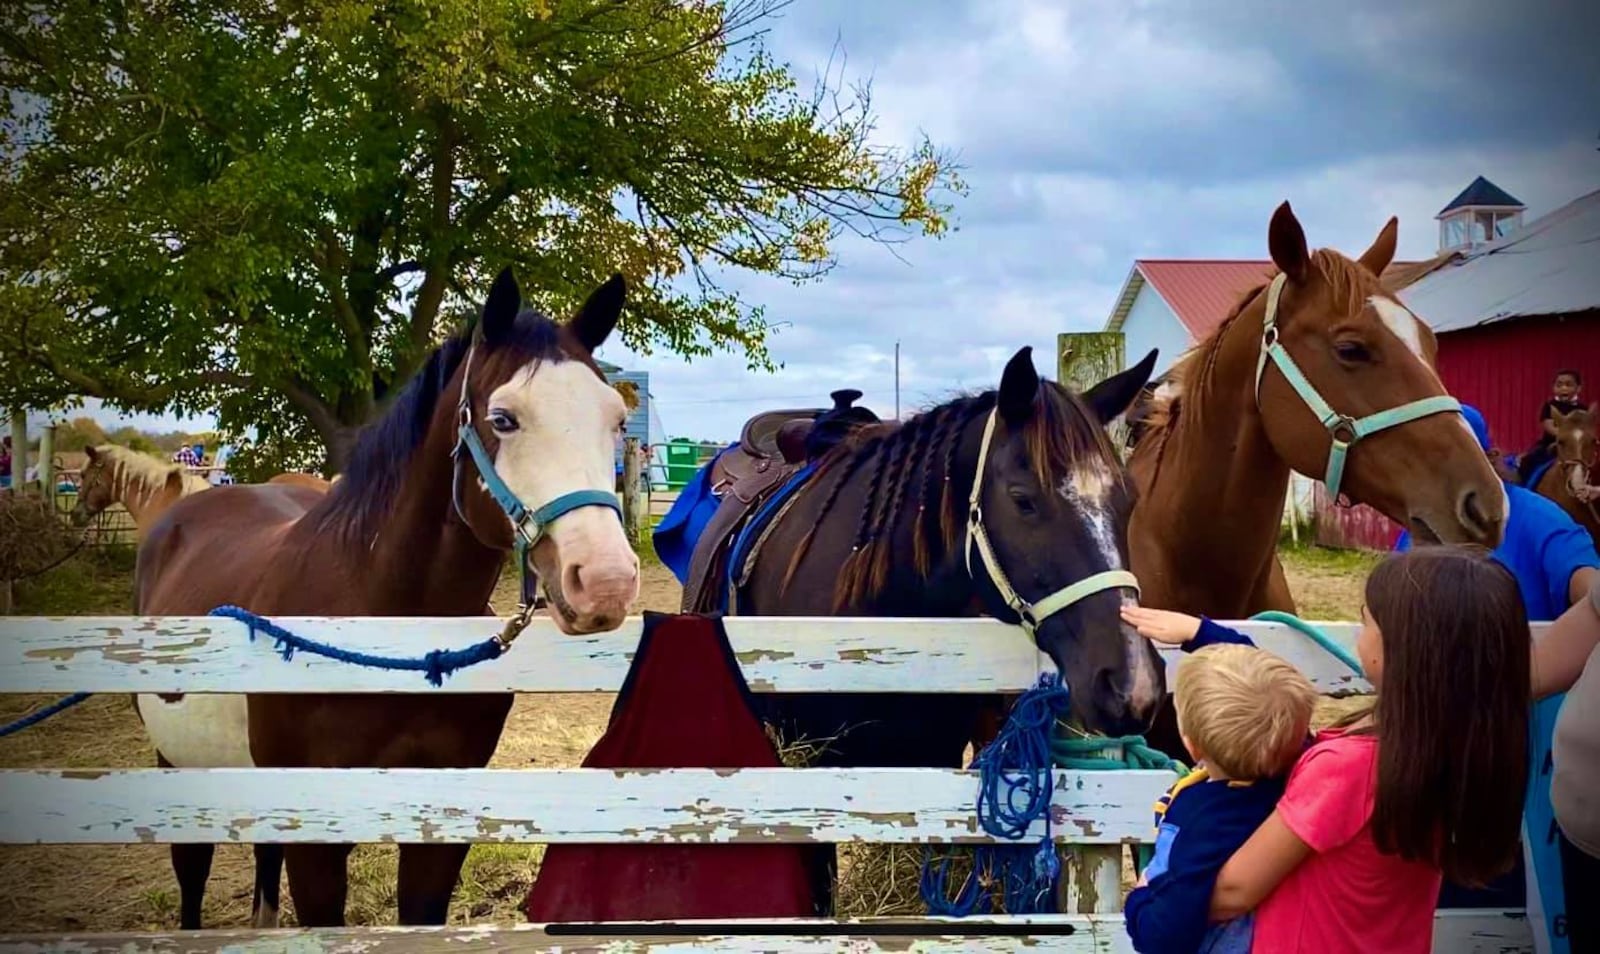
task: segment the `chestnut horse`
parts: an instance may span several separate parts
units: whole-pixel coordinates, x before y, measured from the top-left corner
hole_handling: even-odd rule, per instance
[[[1556,502],[1600,544],[1600,504],[1595,499],[1581,500],[1575,495],[1580,488],[1592,485],[1600,478],[1594,471],[1597,442],[1596,428],[1600,421],[1600,402],[1564,415],[1558,410],[1552,412],[1552,420],[1557,430],[1554,449],[1555,458],[1538,478],[1532,490]]]
[[[511,549],[524,552],[543,582],[549,613],[563,632],[579,634],[615,629],[638,593],[638,561],[622,529],[614,486],[614,443],[626,418],[623,398],[607,384],[592,356],[617,323],[626,290],[620,274],[598,288],[565,326],[521,307],[518,287],[508,269],[496,279],[477,325],[438,348],[381,419],[364,431],[343,478],[328,491],[283,484],[225,486],[180,500],[151,530],[140,550],[136,578],[136,612],[149,615],[200,615],[228,603],[268,616],[480,616]],[[262,767],[483,767],[495,751],[512,695],[410,695],[248,695],[249,759]],[[343,924],[350,845],[290,845],[282,849],[298,920],[309,927]],[[407,844],[400,847],[398,907],[402,924],[442,924],[468,846]],[[183,893],[183,927],[196,927],[213,845],[173,846],[173,862]]]
[[[135,525],[136,542],[142,542],[147,529],[173,504],[185,496],[211,489],[212,485],[203,477],[182,465],[165,461],[120,445],[103,444],[85,447],[87,461],[81,472],[71,519],[76,526],[84,526],[94,517],[117,503],[122,505]],[[331,485],[330,481],[308,474],[289,472],[271,477],[267,483],[292,484],[326,491]]]
[[[1379,282],[1396,249],[1397,221],[1391,218],[1368,250],[1355,262],[1330,249],[1309,251],[1302,228],[1286,201],[1273,213],[1267,243],[1278,275],[1249,293],[1221,326],[1180,360],[1159,392],[1128,465],[1139,490],[1129,529],[1132,563],[1146,606],[1237,620],[1264,610],[1295,610],[1276,550],[1291,470],[1325,480],[1332,497],[1370,505],[1425,539],[1496,546],[1502,537],[1507,508],[1503,487],[1434,369],[1436,343],[1432,331]],[[1165,752],[1182,755],[1170,706],[1165,706],[1151,737]]]
[[[818,461],[818,468],[768,527],[735,597],[739,612],[772,616],[958,617],[985,614],[1022,626],[1069,684],[1072,715],[1090,728],[1113,734],[1143,732],[1165,693],[1165,671],[1151,644],[1120,621],[1120,608],[1137,597],[1137,583],[1127,571],[1126,526],[1132,498],[1104,425],[1123,413],[1149,378],[1157,354],[1079,394],[1038,376],[1026,346],[1008,361],[997,390],[955,399],[902,422],[863,425]],[[976,735],[988,696],[905,693],[887,694],[790,694],[762,700],[765,715],[787,742],[822,742],[818,766],[960,767],[966,743]],[[814,889],[824,911],[831,909],[834,846],[820,846],[809,852]]]
[[[135,525],[136,541],[142,541],[150,525],[175,502],[185,496],[210,489],[207,479],[183,467],[116,444],[103,444],[85,447],[87,461],[80,475],[76,503],[70,517],[76,526],[85,526],[96,515],[119,503],[126,509]]]

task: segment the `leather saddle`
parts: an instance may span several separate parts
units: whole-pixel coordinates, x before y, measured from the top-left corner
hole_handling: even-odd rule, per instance
[[[863,394],[853,388],[832,392],[833,407],[825,409],[778,409],[760,412],[744,423],[739,442],[726,450],[712,462],[709,478],[711,493],[721,502],[696,543],[681,603],[683,612],[708,613],[722,611],[722,592],[731,548],[760,506],[793,476],[832,448],[854,427],[879,420],[869,409],[852,406]]]

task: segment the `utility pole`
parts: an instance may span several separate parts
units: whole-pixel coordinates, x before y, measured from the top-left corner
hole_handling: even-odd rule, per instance
[[[894,362],[894,385],[895,419],[900,420],[900,340],[895,341]]]

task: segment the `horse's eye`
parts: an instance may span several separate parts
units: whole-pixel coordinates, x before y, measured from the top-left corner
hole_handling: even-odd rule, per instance
[[[1037,509],[1033,499],[1025,493],[1017,491],[1013,491],[1009,493],[1010,498],[1022,514],[1026,516],[1031,516],[1037,513]]]
[[[490,425],[496,433],[505,434],[516,431],[519,427],[519,423],[514,415],[504,409],[492,409],[489,413],[488,417]]]
[[[1364,363],[1371,360],[1371,355],[1365,345],[1354,341],[1341,341],[1334,344],[1334,351],[1339,360],[1348,363]]]

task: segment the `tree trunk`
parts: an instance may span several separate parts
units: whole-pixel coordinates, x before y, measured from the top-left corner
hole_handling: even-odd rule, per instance
[[[342,425],[331,433],[323,435],[326,454],[323,476],[329,479],[345,471],[355,448],[361,425]]]

